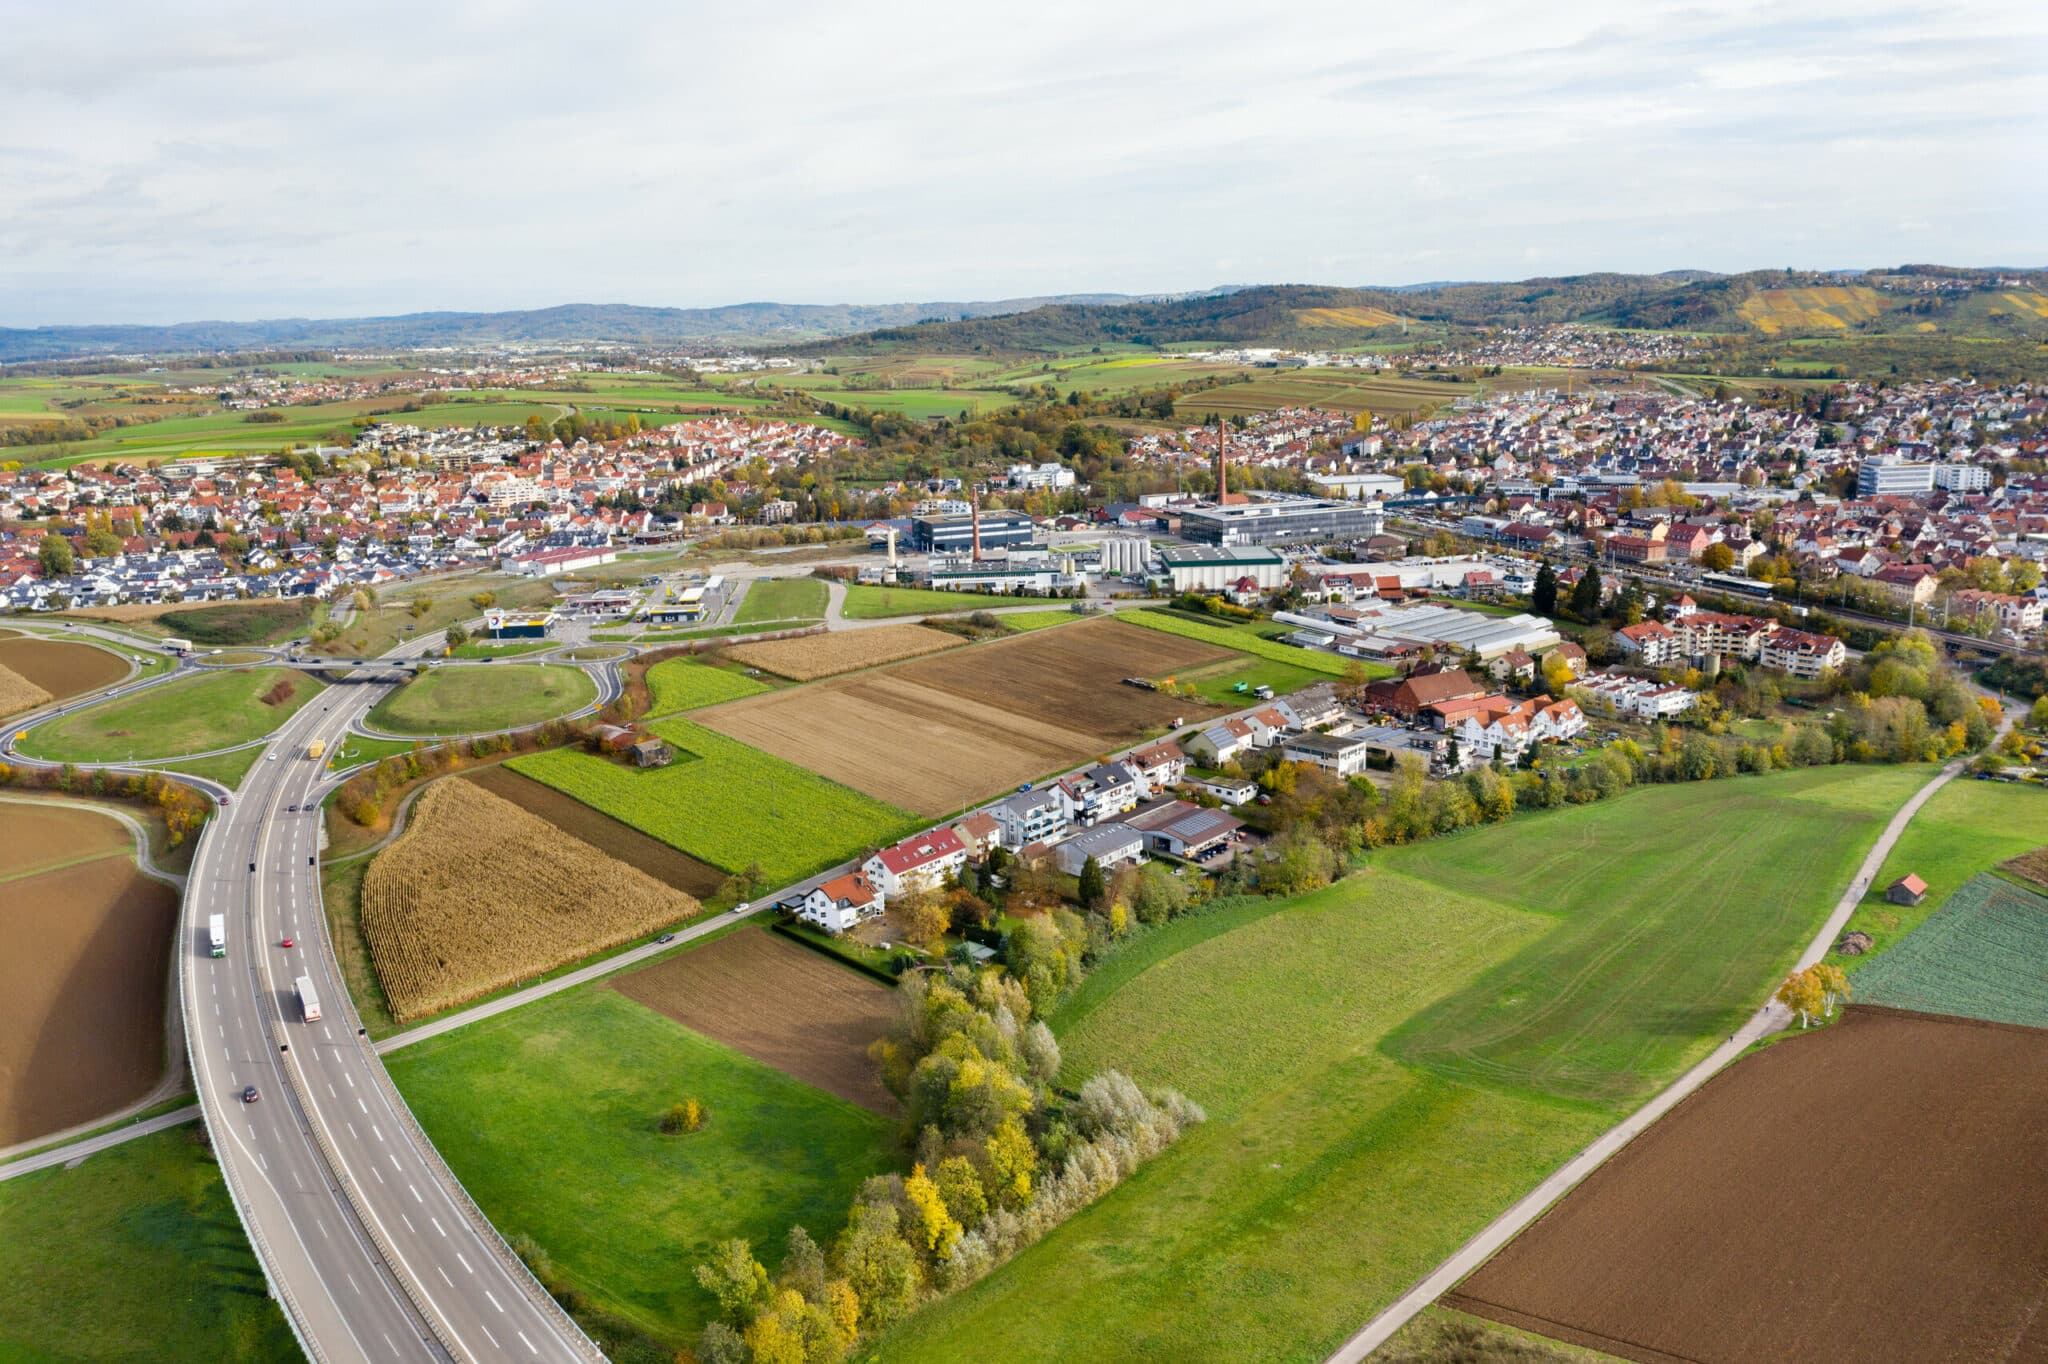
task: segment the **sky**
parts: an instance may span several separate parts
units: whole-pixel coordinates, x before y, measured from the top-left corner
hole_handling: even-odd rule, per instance
[[[492,310],[581,302],[668,305],[984,300],[1063,292],[1156,292],[1253,283],[1391,284],[1619,271],[2048,263],[2048,5],[1836,3],[1341,3],[844,4],[256,5],[0,0],[9,59],[0,80],[0,326]]]

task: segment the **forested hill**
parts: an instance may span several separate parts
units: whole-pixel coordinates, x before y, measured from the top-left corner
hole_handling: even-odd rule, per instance
[[[383,317],[192,322],[157,326],[120,325],[0,328],[0,362],[57,359],[82,355],[195,353],[319,348],[469,346],[509,343],[615,342],[649,344],[788,343],[910,324],[926,318],[976,317],[1058,304],[1127,302],[1131,295],[1072,294],[998,300],[819,305],[761,302],[693,309],[577,304],[525,311],[420,313]]]
[[[1200,342],[1314,348],[1394,335],[1417,322],[1470,328],[1571,323],[1773,336],[1862,332],[1937,331],[1970,336],[2048,336],[2048,272],[1911,266],[1869,273],[1760,271],[1735,276],[1685,270],[1658,275],[1597,274],[1502,283],[1459,283],[1403,288],[1346,288],[1292,285],[1252,287],[1218,294],[1104,305],[1060,304],[999,316],[923,322],[794,349],[804,352],[907,351],[934,353],[1053,351],[1116,344],[1168,346]]]

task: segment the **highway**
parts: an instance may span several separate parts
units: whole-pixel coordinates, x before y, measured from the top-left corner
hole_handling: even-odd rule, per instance
[[[600,1354],[530,1277],[473,1206],[412,1119],[359,1028],[327,941],[317,864],[324,765],[303,756],[314,739],[332,747],[388,686],[355,681],[333,687],[280,728],[232,801],[208,824],[195,854],[179,946],[179,973],[192,1075],[210,1135],[243,1223],[302,1345],[315,1360],[589,1360]],[[319,1022],[303,1022],[293,979],[310,976],[324,1012]],[[228,956],[212,958],[205,926],[215,912],[228,918]],[[241,1102],[245,1085],[257,1087],[258,1102]]]

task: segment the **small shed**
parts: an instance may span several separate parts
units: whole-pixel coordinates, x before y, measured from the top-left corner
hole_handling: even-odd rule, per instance
[[[672,759],[672,752],[669,745],[658,736],[640,736],[627,747],[634,766],[643,768],[666,766]]]
[[[1907,906],[1915,906],[1921,903],[1928,889],[1927,884],[1915,874],[1910,873],[1891,883],[1886,892],[1886,898],[1889,903]]]

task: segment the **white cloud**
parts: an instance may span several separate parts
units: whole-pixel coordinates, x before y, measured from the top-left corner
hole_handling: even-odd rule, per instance
[[[0,90],[0,324],[529,306],[573,300],[676,304],[965,298],[1076,290],[1152,290],[1267,280],[1378,283],[1584,271],[1899,263],[2042,263],[2044,192],[2035,154],[2048,127],[2048,16],[2037,6],[1715,5],[1432,6],[1175,4],[647,6],[67,6],[0,0],[0,29],[18,54]]]

